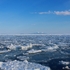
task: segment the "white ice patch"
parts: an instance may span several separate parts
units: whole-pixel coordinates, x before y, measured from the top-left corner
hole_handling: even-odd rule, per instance
[[[29,45],[25,46],[21,46],[22,51],[23,50],[26,50],[33,47],[31,43]]]
[[[32,49],[27,52],[29,53],[38,53],[43,51],[41,50],[36,50]]]
[[[20,61],[15,61],[17,60],[13,61],[3,62],[0,62],[0,68],[4,70],[50,70],[50,68],[45,66],[39,65],[41,64],[31,63],[26,60],[22,62]]]
[[[42,49],[42,51],[46,51],[44,52],[48,51],[51,52],[55,51],[59,48],[58,45],[54,44],[51,46],[47,46]]]
[[[2,67],[3,62],[0,62],[0,67]]]
[[[59,61],[59,64],[68,65],[70,64],[70,62],[64,61]]]
[[[17,58],[21,60],[25,60],[30,58],[29,57],[25,56],[18,56]]]
[[[61,69],[65,70],[70,70],[69,66],[66,66]]]
[[[55,50],[59,48],[58,45],[54,44],[54,46],[50,46],[46,49],[49,50]]]
[[[5,53],[11,51],[9,50],[2,50],[4,51],[0,51],[0,54]]]
[[[32,46],[46,46],[43,44],[32,44]]]
[[[12,45],[6,47],[11,50],[21,49],[21,47],[16,45],[10,44]]]

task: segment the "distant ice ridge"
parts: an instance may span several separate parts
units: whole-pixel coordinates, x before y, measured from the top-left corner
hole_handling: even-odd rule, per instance
[[[30,48],[32,48],[32,44],[30,44],[25,46],[17,45],[19,46],[11,44],[12,45],[6,47],[11,50],[15,50],[19,49],[26,50]]]
[[[32,44],[30,43],[29,45],[25,46],[21,46],[22,51],[23,50],[26,50],[33,47],[34,46],[38,47],[39,46],[44,46],[44,44]]]
[[[50,51],[48,50],[53,51],[55,51],[59,48],[58,45],[54,44],[51,46],[47,46],[49,47],[43,46],[44,49],[38,50],[32,49],[27,52],[29,53],[39,53],[43,51]],[[45,47],[46,47],[46,48],[45,49]]]
[[[22,50],[28,50],[28,49],[33,47],[34,46],[38,46],[36,47],[40,46],[44,46],[44,44],[30,44],[32,43],[29,44],[25,46],[17,45],[19,46],[11,44],[10,46],[7,46],[8,49],[13,50],[21,49]]]
[[[31,43],[24,46],[18,45],[19,46],[11,44],[11,45],[6,47],[10,50],[17,50],[18,49],[25,50],[32,49],[27,52],[29,53],[39,53],[43,51],[47,51],[52,50],[50,51],[55,51],[59,48],[58,45],[54,44],[49,44],[51,45],[47,46],[43,44],[31,44]],[[41,47],[41,49],[40,49],[36,50],[38,49],[33,49],[33,47]]]
[[[0,62],[0,68],[4,70],[51,70],[49,67],[43,66],[39,64],[33,63],[31,63],[26,60],[22,62],[20,61],[15,61],[17,60],[13,61],[3,62]]]

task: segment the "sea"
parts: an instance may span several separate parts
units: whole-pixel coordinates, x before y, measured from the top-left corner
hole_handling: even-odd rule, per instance
[[[70,70],[70,35],[0,35],[0,70]]]

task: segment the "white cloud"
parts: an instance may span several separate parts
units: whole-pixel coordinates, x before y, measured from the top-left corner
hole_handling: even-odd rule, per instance
[[[39,14],[51,14],[53,12],[49,11],[47,12],[39,12]]]
[[[59,15],[70,15],[70,11],[54,11],[54,14]]]
[[[51,14],[62,15],[70,15],[70,10],[66,11],[55,11],[51,12],[53,11],[41,12],[35,12],[36,15],[37,13],[40,14]]]

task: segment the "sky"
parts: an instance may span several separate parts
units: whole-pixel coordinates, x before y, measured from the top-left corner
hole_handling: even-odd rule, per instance
[[[0,0],[0,34],[22,34],[35,33],[39,33],[54,34],[70,34],[70,0]]]

